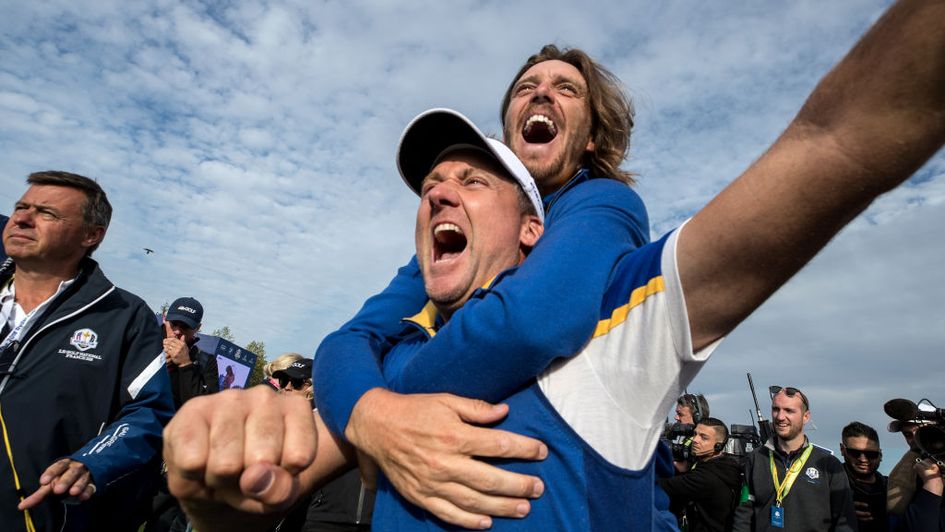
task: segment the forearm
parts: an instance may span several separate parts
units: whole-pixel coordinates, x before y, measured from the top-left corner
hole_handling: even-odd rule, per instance
[[[323,340],[316,353],[313,371],[313,379],[317,405],[326,424],[333,433],[343,435],[355,403],[371,388],[387,388],[379,364],[379,359],[386,346],[386,338],[396,333],[401,326],[401,319],[418,311],[426,301],[426,295],[415,257],[406,265],[399,269],[395,277],[383,292],[369,299],[355,317]]]
[[[794,121],[770,149],[683,228],[678,251],[680,275],[685,291],[695,349],[700,348],[729,332],[813,257],[842,227],[863,210],[879,194],[903,182],[945,143],[945,32],[940,27],[945,17],[945,1],[905,1],[894,6],[861,40],[842,62],[821,81]]]
[[[429,393],[444,392],[496,402],[533,380],[557,358],[575,355],[590,338],[600,318],[600,309],[614,266],[623,254],[648,242],[645,210],[635,193],[625,186],[609,180],[597,179],[579,185],[560,198],[549,217],[547,231],[523,264],[510,275],[503,276],[482,298],[471,299],[437,332],[436,337],[418,352],[397,379],[390,382],[393,390],[408,393]]]

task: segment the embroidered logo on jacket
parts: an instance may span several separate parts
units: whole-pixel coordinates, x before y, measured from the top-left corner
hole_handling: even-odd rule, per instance
[[[812,480],[817,480],[819,477],[819,470],[814,467],[810,467],[806,469],[805,474]]]
[[[81,329],[74,332],[70,340],[70,344],[83,352],[98,347],[98,335],[92,329],[84,328],[86,329]]]

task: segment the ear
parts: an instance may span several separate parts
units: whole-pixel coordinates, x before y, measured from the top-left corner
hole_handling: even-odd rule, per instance
[[[804,412],[803,419],[804,424],[806,424],[809,422],[810,418],[810,412],[811,411],[807,410]]]
[[[95,226],[87,230],[82,242],[82,246],[86,248],[90,248],[98,244],[103,240],[106,231],[104,227],[100,226]]]
[[[585,151],[589,153],[593,153],[596,149],[596,145],[593,139],[592,135],[591,138],[589,138],[588,142],[585,148]]]
[[[527,248],[533,248],[543,233],[543,225],[540,219],[535,215],[525,215],[522,219],[522,224],[520,234],[520,247]]]

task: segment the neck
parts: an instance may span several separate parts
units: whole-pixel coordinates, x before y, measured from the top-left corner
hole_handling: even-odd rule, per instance
[[[720,452],[717,453],[713,451],[713,452],[707,454],[702,456],[697,456],[697,461],[704,462],[720,457],[722,453]]]
[[[783,451],[787,453],[791,453],[796,451],[802,447],[805,441],[805,437],[802,432],[790,440],[786,440],[776,436],[776,445]]]
[[[54,294],[58,289],[61,282],[74,278],[78,272],[78,264],[76,263],[69,268],[47,269],[33,269],[28,267],[21,267],[18,263],[14,275],[15,300],[26,313],[30,312]]]
[[[875,472],[863,473],[859,472],[848,464],[845,462],[846,469],[849,475],[858,481],[863,483],[870,484],[874,483],[876,480]]]

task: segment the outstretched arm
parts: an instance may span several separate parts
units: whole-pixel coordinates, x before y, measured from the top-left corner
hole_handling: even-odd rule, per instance
[[[770,149],[681,229],[677,251],[680,277],[685,294],[694,347],[698,350],[729,332],[802,267],[850,220],[866,208],[876,197],[903,182],[944,144],[945,132],[945,1],[909,0],[896,3],[818,85],[793,122]]]

